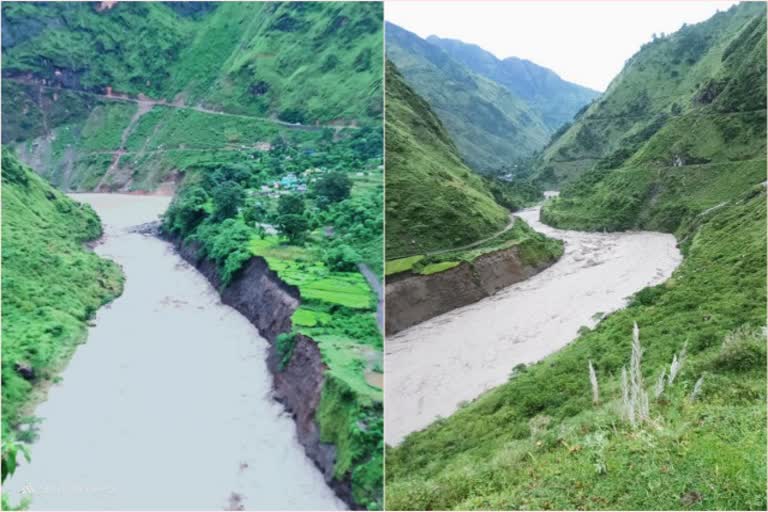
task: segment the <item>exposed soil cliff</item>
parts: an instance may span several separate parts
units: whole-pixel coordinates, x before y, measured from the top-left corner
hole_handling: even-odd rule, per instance
[[[386,288],[386,334],[390,335],[456,308],[476,302],[495,293],[501,289],[528,278],[554,263],[556,258],[550,259],[529,265],[520,258],[517,248],[514,247],[482,255],[472,262],[463,262],[456,267],[430,275],[422,275],[408,272],[388,277]]]
[[[334,477],[334,467],[336,456],[335,445],[320,442],[320,433],[315,417],[324,384],[325,367],[317,343],[305,335],[297,335],[290,360],[284,367],[280,368],[280,357],[277,353],[275,343],[278,334],[291,331],[291,316],[301,303],[298,289],[282,281],[261,257],[253,257],[227,286],[222,289],[220,276],[213,261],[199,257],[199,246],[194,243],[185,243],[172,239],[182,257],[196,267],[220,293],[222,302],[234,308],[246,317],[270,343],[268,366],[273,375],[274,397],[285,406],[295,419],[298,439],[310,458],[323,473],[327,483],[352,509],[362,508],[353,500],[350,480],[346,479],[340,480]]]

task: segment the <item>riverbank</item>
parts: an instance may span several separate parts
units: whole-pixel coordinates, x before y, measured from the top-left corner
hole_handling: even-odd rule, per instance
[[[298,438],[307,455],[321,471],[327,482],[352,509],[360,507],[352,498],[351,481],[334,477],[336,451],[334,445],[321,442],[319,428],[315,419],[325,381],[326,366],[323,362],[317,342],[308,336],[300,336],[295,340],[291,359],[284,365],[276,344],[278,335],[291,332],[291,317],[300,304],[300,295],[297,288],[282,281],[269,267],[262,257],[253,257],[230,283],[223,287],[215,263],[199,255],[199,246],[195,244],[185,244],[177,239],[171,239],[181,257],[196,267],[219,293],[222,301],[239,312],[270,342],[266,359],[272,378],[275,399],[282,403],[295,420]]]
[[[528,278],[554,263],[563,254],[563,244],[558,240],[549,238],[533,230],[521,219],[510,215],[510,223],[504,230],[493,236],[456,249],[438,251],[422,255],[386,261],[387,283],[386,289],[387,303],[386,334],[392,335],[436,316],[491,296],[501,289]]]
[[[516,213],[536,231],[565,242],[565,252],[558,262],[535,276],[506,288],[483,300],[436,317],[388,338],[385,357],[387,370],[385,406],[388,411],[385,424],[386,443],[396,446],[410,433],[425,427],[440,417],[447,417],[464,403],[507,381],[511,371],[516,365],[533,363],[565,346],[576,337],[581,326],[593,326],[600,317],[624,306],[628,297],[640,289],[665,281],[682,260],[672,235],[644,232],[604,234],[557,230],[539,222],[540,206]]]
[[[168,204],[169,198],[97,194],[76,196],[92,204],[105,222],[105,235],[94,251],[121,264],[126,277],[124,295],[98,312],[89,331],[88,342],[79,348],[37,413],[43,420],[38,441],[31,445],[32,464],[22,464],[3,490],[13,496],[23,488],[33,488],[31,507],[38,510],[169,509],[325,509],[345,508],[299,445],[292,420],[272,398],[272,380],[266,361],[270,345],[240,313],[223,304],[205,278],[181,258],[167,242],[136,232],[133,227],[156,219]]]

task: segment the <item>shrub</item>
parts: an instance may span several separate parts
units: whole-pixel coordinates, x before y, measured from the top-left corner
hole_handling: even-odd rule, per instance
[[[727,334],[722,347],[712,364],[713,369],[724,371],[744,371],[757,370],[765,371],[766,365],[766,339],[761,330],[748,326],[743,326]]]

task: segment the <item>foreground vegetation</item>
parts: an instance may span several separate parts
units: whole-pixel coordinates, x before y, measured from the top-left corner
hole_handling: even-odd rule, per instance
[[[394,509],[605,509],[762,510],[766,508],[766,341],[765,32],[765,5],[747,3],[715,16],[712,20],[652,43],[630,60],[620,79],[549,149],[566,157],[584,151],[584,130],[606,130],[597,140],[612,145],[608,156],[592,159],[556,160],[546,153],[539,169],[552,168],[542,182],[563,183],[561,197],[545,204],[541,218],[560,227],[575,229],[653,229],[675,233],[685,260],[666,283],[637,292],[626,308],[606,317],[593,330],[585,329],[569,346],[533,365],[510,369],[510,382],[479,397],[454,414],[409,437],[387,453],[387,507]],[[671,90],[699,72],[700,86],[678,101],[679,112],[648,125],[655,115],[596,118],[603,104],[622,112],[644,96],[636,87],[645,84],[657,92]],[[623,369],[631,367],[633,324],[639,325],[642,356],[636,390],[649,397],[647,409],[632,423],[627,416],[622,383]],[[617,123],[636,123],[642,136],[626,139],[615,132]],[[671,51],[695,52],[686,56]]]
[[[26,442],[34,435],[35,418],[30,415],[32,406],[85,337],[88,321],[99,307],[121,293],[123,280],[119,267],[87,250],[82,244],[101,236],[101,223],[89,206],[75,202],[53,188],[17,159],[12,151],[2,148],[2,270],[2,399],[3,477],[13,469],[15,457],[22,454],[14,450],[14,442],[19,435]]]

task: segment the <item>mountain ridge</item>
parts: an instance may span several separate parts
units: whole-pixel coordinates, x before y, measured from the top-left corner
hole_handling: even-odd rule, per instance
[[[550,131],[543,122],[524,102],[504,87],[469,70],[443,50],[401,27],[387,21],[386,26],[387,57],[394,63],[417,94],[428,101],[432,110],[437,114],[459,149],[465,161],[475,170],[482,173],[496,173],[517,161],[529,157],[548,140]]]
[[[431,34],[426,40],[440,47],[455,59],[473,71],[504,86],[509,90],[527,101],[539,113],[550,130],[555,131],[563,124],[571,120],[582,107],[598,96],[600,92],[578,84],[564,80],[554,71],[527,59],[512,56],[501,59],[478,45],[453,38],[443,38]]]

